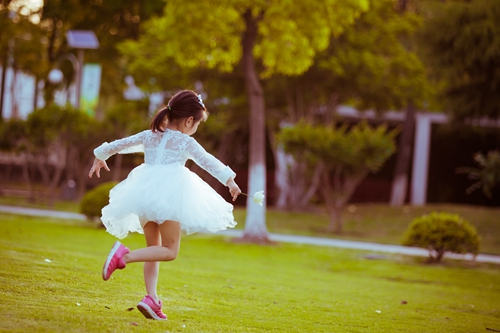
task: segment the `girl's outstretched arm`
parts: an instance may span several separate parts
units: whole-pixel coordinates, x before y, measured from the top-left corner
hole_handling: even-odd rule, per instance
[[[92,178],[93,173],[95,172],[98,178],[100,178],[100,169],[103,168],[107,171],[110,171],[109,167],[108,167],[106,162],[104,160],[100,160],[96,158],[95,158],[92,166],[89,172],[89,178]]]
[[[144,146],[143,144],[147,136],[150,131],[146,130],[131,136],[111,142],[112,143],[105,142],[94,150],[95,157],[99,159],[104,161],[113,155],[117,153],[123,153],[144,152]]]

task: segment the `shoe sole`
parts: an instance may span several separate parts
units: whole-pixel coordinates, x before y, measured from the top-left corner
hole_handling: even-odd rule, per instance
[[[157,315],[150,307],[150,306],[145,303],[141,302],[137,305],[138,310],[148,319],[161,320],[167,320],[167,318],[162,318]]]
[[[116,241],[107,258],[105,263],[103,267],[102,276],[105,281],[109,280],[110,276],[106,278],[106,274],[111,260],[119,248],[121,244],[119,241]]]

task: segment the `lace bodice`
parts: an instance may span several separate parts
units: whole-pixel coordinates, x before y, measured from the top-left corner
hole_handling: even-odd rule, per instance
[[[94,150],[94,154],[97,159],[104,160],[117,153],[124,154],[128,153],[141,152],[145,153],[145,164],[164,164],[179,163],[184,165],[189,158],[225,185],[230,178],[234,178],[236,175],[231,169],[205,150],[195,139],[181,132],[167,129],[165,132],[154,132],[149,129],[131,136],[108,143],[106,142]]]

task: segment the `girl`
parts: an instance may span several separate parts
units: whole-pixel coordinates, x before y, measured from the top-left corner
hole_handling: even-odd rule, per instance
[[[121,239],[131,232],[144,233],[147,247],[131,251],[117,240],[112,248],[104,264],[102,275],[104,280],[108,280],[115,270],[125,268],[128,263],[144,262],[144,278],[147,294],[137,306],[147,319],[166,320],[167,316],[162,312],[162,302],[158,299],[157,288],[159,261],[173,261],[178,255],[180,245],[181,229],[189,234],[202,230],[216,232],[236,225],[232,212],[233,206],[225,201],[215,190],[184,166],[187,159],[191,159],[228,187],[234,202],[241,192],[234,180],[236,174],[227,166],[205,151],[200,144],[191,137],[196,131],[201,121],[205,121],[208,115],[200,95],[190,90],[183,90],[173,96],[166,107],[159,111],[151,122],[150,129],[126,138],[103,144],[94,150],[95,159],[89,173],[89,178],[95,173],[100,178],[100,168],[110,171],[105,160],[116,153],[145,152],[145,163],[132,170],[128,177],[110,191],[109,204],[103,208],[101,220],[109,233]]]

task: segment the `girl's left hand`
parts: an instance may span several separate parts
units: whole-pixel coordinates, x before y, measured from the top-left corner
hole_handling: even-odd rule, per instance
[[[95,158],[92,166],[89,172],[89,178],[92,178],[93,173],[95,172],[98,178],[100,178],[100,169],[103,168],[107,171],[111,171],[104,160],[100,160],[96,158]]]

